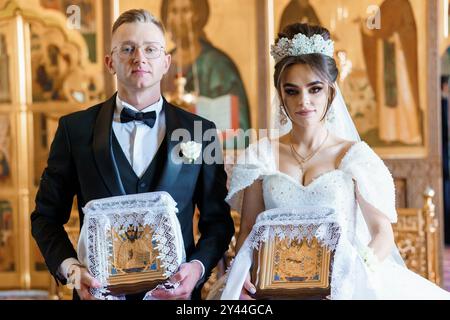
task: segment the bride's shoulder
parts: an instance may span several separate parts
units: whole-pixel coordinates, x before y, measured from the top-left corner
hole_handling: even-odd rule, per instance
[[[272,147],[273,142],[270,138],[266,137],[263,137],[249,144],[249,145],[245,150],[246,153],[258,153],[262,151],[266,151],[265,152],[269,151]]]
[[[383,162],[379,156],[375,152],[365,141],[344,141],[342,144],[342,150],[340,162],[340,167],[346,169],[344,168],[355,165],[359,163],[363,163],[367,164],[374,163],[383,164]]]
[[[267,137],[265,137],[251,143],[244,151],[240,153],[237,164],[266,164],[272,161],[272,155],[274,146],[273,145],[273,141]]]

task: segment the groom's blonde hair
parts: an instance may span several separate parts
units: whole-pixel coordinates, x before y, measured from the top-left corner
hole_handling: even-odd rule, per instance
[[[117,19],[114,23],[112,29],[112,34],[114,34],[117,29],[123,24],[128,23],[142,22],[143,23],[152,23],[158,27],[165,36],[165,29],[161,21],[159,20],[152,14],[148,11],[144,9],[132,9],[122,13]]]

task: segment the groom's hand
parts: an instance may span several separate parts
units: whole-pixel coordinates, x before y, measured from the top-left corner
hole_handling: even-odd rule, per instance
[[[157,289],[152,292],[152,296],[157,299],[172,300],[186,300],[191,298],[191,294],[197,283],[200,280],[202,272],[202,267],[199,262],[194,261],[187,263],[183,263],[180,267],[178,272],[172,276],[169,280],[173,283],[180,282],[179,286],[175,289],[171,290]]]
[[[68,280],[67,286],[72,289],[75,288],[81,300],[98,300],[92,296],[89,290],[91,288],[100,288],[101,286],[100,282],[91,275],[87,269],[87,268],[79,264],[74,264],[69,267],[69,271]]]

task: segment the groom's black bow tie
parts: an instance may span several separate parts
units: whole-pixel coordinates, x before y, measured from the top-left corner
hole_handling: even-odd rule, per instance
[[[135,112],[132,110],[128,108],[124,107],[121,112],[120,116],[120,120],[122,123],[126,123],[132,121],[141,121],[147,125],[152,129],[154,125],[156,120],[156,113],[155,111],[145,112]]]

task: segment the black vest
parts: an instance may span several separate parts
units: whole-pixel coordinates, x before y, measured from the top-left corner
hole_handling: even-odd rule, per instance
[[[118,169],[121,181],[126,194],[134,194],[154,191],[160,178],[160,175],[163,170],[167,156],[167,140],[165,136],[153,159],[143,175],[140,179],[134,171],[131,165],[127,159],[113,131],[112,133],[112,145],[113,153]],[[142,300],[146,292],[126,295],[126,300]]]
[[[149,166],[141,178],[138,177],[126,157],[113,131],[112,133],[112,145],[113,153],[118,169],[121,181],[126,194],[134,194],[154,191],[160,178],[160,175],[163,170],[167,156],[167,142],[166,136],[162,142]]]

